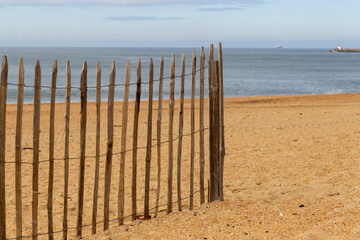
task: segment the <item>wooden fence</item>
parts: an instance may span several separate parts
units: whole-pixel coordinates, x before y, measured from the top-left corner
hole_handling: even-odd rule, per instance
[[[159,78],[154,81],[154,71],[152,58],[149,64],[149,78],[147,82],[142,81],[140,57],[137,63],[137,82],[130,82],[130,61],[126,65],[125,84],[115,84],[115,60],[111,64],[109,84],[101,87],[101,68],[98,62],[96,70],[96,87],[87,87],[87,62],[83,63],[80,81],[80,91],[81,103],[71,103],[71,90],[78,87],[72,87],[70,61],[66,61],[66,87],[57,87],[57,61],[53,65],[51,86],[41,86],[41,69],[39,61],[36,62],[33,87],[24,84],[24,61],[20,57],[18,83],[8,82],[8,64],[6,56],[3,57],[1,72],[0,105],[0,239],[36,239],[41,236],[49,239],[60,238],[66,239],[72,237],[70,230],[78,237],[83,237],[83,229],[91,227],[91,233],[96,234],[98,224],[103,224],[103,230],[107,230],[110,223],[116,222],[122,226],[126,219],[147,219],[158,216],[163,210],[170,214],[173,210],[173,205],[177,202],[179,211],[183,210],[185,199],[190,210],[194,208],[194,194],[200,193],[197,206],[205,202],[206,192],[208,192],[208,201],[223,200],[223,173],[225,150],[224,131],[222,46],[219,42],[218,51],[218,60],[214,62],[214,47],[210,45],[208,63],[206,67],[204,47],[201,49],[200,68],[196,70],[196,52],[193,52],[191,73],[185,74],[185,54],[182,55],[181,76],[175,76],[175,55],[171,59],[170,77],[164,77],[164,60],[161,56]],[[191,77],[190,119],[185,126],[190,128],[190,132],[184,135],[184,117],[186,112],[184,94],[186,75]],[[7,85],[17,86],[18,90],[16,109],[16,125],[14,113],[7,111]],[[57,89],[65,89],[65,123],[57,117],[55,98]],[[49,122],[47,145],[42,144],[40,120],[44,115],[39,108],[45,108],[50,113],[45,117]],[[153,87],[155,81],[159,83],[157,107],[156,136],[152,136],[153,118]],[[23,105],[24,87],[34,88],[34,105]],[[80,111],[80,117],[73,113],[80,123],[76,129],[78,133],[70,132],[70,117],[74,107]],[[41,104],[41,88],[48,88],[52,91],[50,105]],[[146,130],[141,128],[140,107],[141,103],[147,103]],[[176,171],[177,188],[173,190],[174,154],[174,141],[178,142]],[[183,137],[190,136],[190,157],[183,159]],[[190,184],[188,194],[184,197],[182,193],[184,177],[183,168],[186,164],[190,173],[186,177],[186,182]],[[114,102],[115,86],[124,86],[123,102]],[[96,103],[88,106],[87,94],[88,88],[96,88]],[[178,136],[174,132],[175,102],[179,102]],[[208,69],[209,91],[209,99],[204,99],[204,81],[206,68]],[[128,123],[129,109],[133,109],[132,138],[128,138]],[[167,185],[167,202],[160,205],[161,185]],[[169,80],[169,99],[163,99],[163,80]],[[24,118],[24,112],[30,112],[33,121],[32,135],[28,130],[28,120]],[[141,101],[141,86],[148,84],[148,101]],[[181,78],[180,91],[180,99],[175,99],[175,82],[176,78]],[[108,88],[108,103],[101,103],[101,88]],[[9,133],[15,137],[15,151],[9,154]],[[129,90],[132,85],[136,86],[135,102],[129,102]],[[89,179],[93,182],[92,201],[87,200],[89,187],[85,184]],[[156,146],[157,167],[152,172],[152,150]],[[140,188],[138,172],[144,168],[144,186]],[[125,200],[131,194],[131,205],[128,214],[125,210]],[[86,145],[93,128],[95,132],[95,143]],[[195,99],[197,73],[199,73],[199,99]],[[70,175],[74,171],[78,172],[78,182],[76,187]],[[100,198],[103,202],[103,214],[101,221],[98,211]],[[199,130],[195,129],[195,112],[198,108]],[[39,184],[48,183],[42,197],[39,190]],[[101,135],[102,126],[107,126],[107,138],[103,139]],[[115,153],[116,136],[121,138],[119,151]],[[28,141],[27,134],[32,141],[32,147],[24,147],[23,140]],[[141,150],[145,150],[145,161],[143,165],[139,161]],[[143,200],[144,205],[143,214],[138,213],[138,203]],[[101,112],[107,111],[107,123],[101,122]],[[167,144],[167,159],[163,161],[163,144]],[[78,157],[70,157],[70,151],[78,147]],[[205,169],[207,151],[204,146],[208,146],[209,170]],[[111,177],[115,167],[119,171],[118,179]],[[85,171],[91,164],[93,171],[88,178]],[[111,200],[112,193],[116,188],[118,192],[116,200]],[[121,133],[118,125],[113,122],[121,116]],[[72,202],[72,192],[77,189],[77,200]],[[14,133],[8,131],[7,125],[14,123]],[[209,174],[208,187],[205,187],[205,172]],[[117,204],[117,214],[110,209],[114,202]],[[65,134],[59,142],[55,131]],[[92,219],[84,225],[84,213]],[[168,109],[168,120],[163,117],[163,109]],[[113,163],[113,156],[120,156],[118,164]],[[39,217],[39,210],[46,209],[46,215]],[[46,199],[46,204],[39,204],[39,197]],[[54,148],[57,142],[62,143],[59,151]],[[125,164],[130,165],[129,174],[125,173]],[[32,151],[32,161],[25,161],[31,157],[25,150]],[[150,208],[151,195],[155,201],[154,207]],[[138,141],[146,142],[146,146],[138,147]],[[39,159],[45,152],[49,156],[44,160]],[[206,145],[205,136],[208,129],[209,141]],[[114,111],[121,104],[121,114],[118,118],[119,111]],[[168,168],[167,174],[162,171],[165,163]],[[144,189],[144,195],[139,196],[138,189]],[[101,154],[100,149],[103,145],[107,153]],[[203,115],[207,108],[209,112],[208,119]],[[39,232],[40,225],[45,227],[46,231]],[[163,108],[163,103],[168,102],[168,108]],[[142,131],[147,133],[143,136],[147,140],[141,138]],[[127,148],[127,142],[132,144],[132,148]],[[195,172],[195,156],[198,156],[196,167]],[[131,160],[126,154],[132,152]],[[198,172],[198,181],[193,180]],[[104,187],[99,182],[101,178],[104,182]],[[125,194],[126,186],[129,190],[129,194]],[[73,166],[77,159],[79,166]],[[94,155],[86,155],[90,150]],[[31,217],[23,218],[31,212]],[[73,221],[77,226],[69,226]],[[103,189],[103,196],[98,190]],[[175,191],[177,199],[173,200]],[[53,219],[61,217],[61,221]],[[48,166],[47,172],[43,165]],[[23,190],[29,185],[28,191]],[[103,104],[108,104],[105,110]],[[89,120],[94,119],[94,125]],[[14,179],[14,185],[9,179]],[[195,184],[199,189],[195,191]],[[163,131],[167,127],[168,132]],[[207,100],[209,105],[205,106]]]

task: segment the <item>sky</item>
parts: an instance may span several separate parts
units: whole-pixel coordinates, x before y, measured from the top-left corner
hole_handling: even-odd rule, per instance
[[[158,47],[196,47],[221,42],[225,48],[272,48],[278,45],[289,48],[334,48],[340,45],[351,48],[360,48],[360,0],[206,0],[52,0],[0,0],[0,47]]]

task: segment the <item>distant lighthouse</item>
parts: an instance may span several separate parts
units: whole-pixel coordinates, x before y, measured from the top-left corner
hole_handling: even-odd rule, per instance
[[[338,50],[342,50],[342,46],[340,45],[338,45]]]

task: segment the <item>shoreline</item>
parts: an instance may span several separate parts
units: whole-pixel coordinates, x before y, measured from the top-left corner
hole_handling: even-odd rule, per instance
[[[311,99],[312,98],[316,99],[316,100],[324,98],[331,98],[343,96],[353,97],[357,95],[359,95],[360,97],[360,92],[355,92],[357,93],[334,93],[312,94],[305,94],[283,95],[272,95],[250,96],[238,96],[224,97],[224,100],[234,100],[239,99],[237,100],[246,99],[257,99],[262,100],[277,99],[281,100],[282,99],[288,99],[295,98],[293,99],[307,98]],[[17,103],[7,103],[7,106],[12,106],[17,105]],[[48,105],[51,103],[49,102],[41,102],[41,105]],[[97,102],[95,101],[88,101],[87,103],[91,104],[95,104]],[[78,104],[80,104],[80,101],[71,101],[71,103]],[[149,100],[147,99],[141,99],[141,102],[146,102]],[[25,102],[22,104],[27,105],[33,105],[33,103],[25,103]],[[120,103],[123,101],[121,100],[115,100],[114,102]],[[66,102],[55,102],[55,104],[63,104]],[[185,98],[184,97],[185,101],[190,101],[191,98]],[[158,99],[153,98],[153,102],[158,102]],[[101,103],[107,103],[108,101],[106,100],[102,100]],[[132,103],[136,100],[130,100],[129,98],[129,103]],[[199,101],[199,97],[195,97],[196,101]],[[163,101],[167,101],[168,99],[163,97]],[[177,97],[175,100],[177,103],[179,100]],[[208,97],[203,98],[207,101]]]

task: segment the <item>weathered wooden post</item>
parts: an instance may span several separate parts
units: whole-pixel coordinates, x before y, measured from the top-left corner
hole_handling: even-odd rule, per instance
[[[57,62],[55,59],[53,66],[52,74],[51,97],[50,112],[50,116],[49,143],[49,170],[48,193],[48,199],[47,203],[48,217],[48,224],[49,240],[53,240],[54,239],[53,228],[53,196],[54,174],[54,150],[55,128],[55,108],[56,88],[56,84],[58,67],[57,66]]]
[[[109,81],[108,104],[108,133],[107,150],[105,170],[105,176],[104,199],[104,231],[108,229],[109,225],[110,192],[111,182],[112,163],[113,149],[113,128],[114,116],[113,112],[114,108],[115,81],[116,70],[115,67],[115,62],[116,61],[112,60],[111,65]]]
[[[191,150],[190,171],[190,200],[189,209],[192,210],[193,208],[194,185],[194,168],[195,148],[195,93],[196,73],[196,52],[197,51],[193,50],[192,61],[192,75],[191,106]]]
[[[96,111],[97,115],[96,122],[96,150],[95,171],[94,183],[93,202],[92,227],[92,234],[96,234],[97,211],[98,201],[99,178],[100,164],[100,147],[101,141],[100,143],[101,129],[101,65],[99,61],[98,60],[96,71]]]
[[[200,114],[199,118],[200,122],[200,139],[199,137],[200,143],[200,159],[199,163],[200,167],[200,202],[202,205],[205,201],[205,194],[204,173],[205,160],[204,141],[204,93],[205,63],[205,52],[204,47],[201,48],[200,67]]]
[[[185,77],[185,53],[182,53],[181,78],[180,97],[180,101],[179,122],[179,132],[178,139],[179,137],[178,144],[178,148],[177,169],[177,175],[178,205],[178,210],[182,212],[182,208],[181,187],[181,165],[182,149],[183,129],[184,109],[184,97]]]
[[[34,104],[33,127],[33,169],[32,188],[33,192],[32,205],[32,239],[35,240],[37,239],[38,231],[38,203],[39,191],[38,193],[39,185],[39,158],[40,136],[40,119],[41,97],[41,69],[39,60],[37,60],[35,68],[34,87]]]
[[[146,159],[145,179],[144,210],[144,217],[146,220],[149,215],[149,211],[150,191],[150,180],[151,160],[151,156],[152,134],[152,112],[153,106],[152,108],[153,102],[153,74],[154,76],[153,67],[153,61],[151,57],[150,59],[149,69],[149,73],[148,106],[148,119],[147,134],[147,138]]]
[[[209,147],[210,159],[209,157],[210,165],[210,174],[209,197],[210,202],[217,200],[219,197],[219,182],[220,171],[219,167],[220,139],[220,110],[219,106],[220,101],[219,86],[219,61],[210,60],[208,63],[209,71],[208,79],[209,81],[209,130],[210,128],[209,137]]]
[[[174,98],[175,78],[175,56],[176,55],[172,54],[171,62],[170,64],[171,68],[170,69],[169,98],[169,141],[168,139],[169,145],[169,149],[168,153],[169,153],[168,175],[168,193],[167,212],[168,214],[172,212],[172,192],[173,170],[173,128],[174,110],[175,102]]]
[[[6,151],[5,149],[6,145],[5,143],[6,137],[5,139],[6,133],[6,104],[7,92],[8,70],[8,66],[7,57],[3,56],[2,64],[1,69],[1,73],[0,96],[0,239],[6,239],[6,218],[5,195],[5,155]]]
[[[78,200],[77,219],[77,227],[76,225],[77,233],[77,237],[82,238],[82,230],[83,210],[84,194],[85,172],[85,168],[86,136],[87,114],[87,65],[86,61],[84,61],[81,73],[80,86],[81,107],[80,128],[80,155],[79,178]]]
[[[122,122],[121,145],[120,171],[119,174],[119,183],[118,204],[118,224],[123,226],[124,222],[124,218],[125,198],[125,165],[126,143],[127,126],[128,118],[128,105],[130,82],[130,62],[128,59],[126,66],[126,72],[124,92],[123,99],[123,105],[122,109],[123,115]]]
[[[68,238],[68,196],[69,174],[69,155],[70,147],[69,149],[70,133],[70,113],[71,91],[71,69],[70,62],[68,59],[66,62],[66,84],[65,107],[65,113],[64,120],[65,118],[64,145],[64,192],[63,215],[63,240],[69,239]]]
[[[156,200],[155,211],[155,217],[157,217],[159,205],[160,193],[161,173],[161,133],[162,113],[162,108],[163,90],[164,70],[164,60],[163,56],[161,56],[160,63],[160,74],[159,89],[158,108],[157,129],[157,167],[158,165],[157,188]]]
[[[133,150],[132,159],[133,163],[132,168],[132,220],[136,220],[137,206],[137,190],[136,192],[137,186],[137,156],[138,134],[138,123],[140,111],[141,91],[141,60],[142,59],[138,58],[137,65],[137,84],[136,93],[135,106],[134,113],[133,134]]]
[[[23,111],[23,107],[24,85],[24,69],[23,58],[19,58],[19,72],[18,87],[17,110],[16,130],[15,141],[15,181],[16,203],[16,237],[21,239],[22,233],[22,193],[21,174],[22,144],[22,133]]]
[[[220,186],[219,192],[220,200],[224,202],[223,187],[223,170],[224,166],[225,148],[225,144],[224,123],[224,98],[223,77],[223,62],[222,45],[220,42],[218,45],[218,50],[219,70],[219,84],[220,104],[220,160],[219,164],[220,172],[220,182],[219,186]]]

